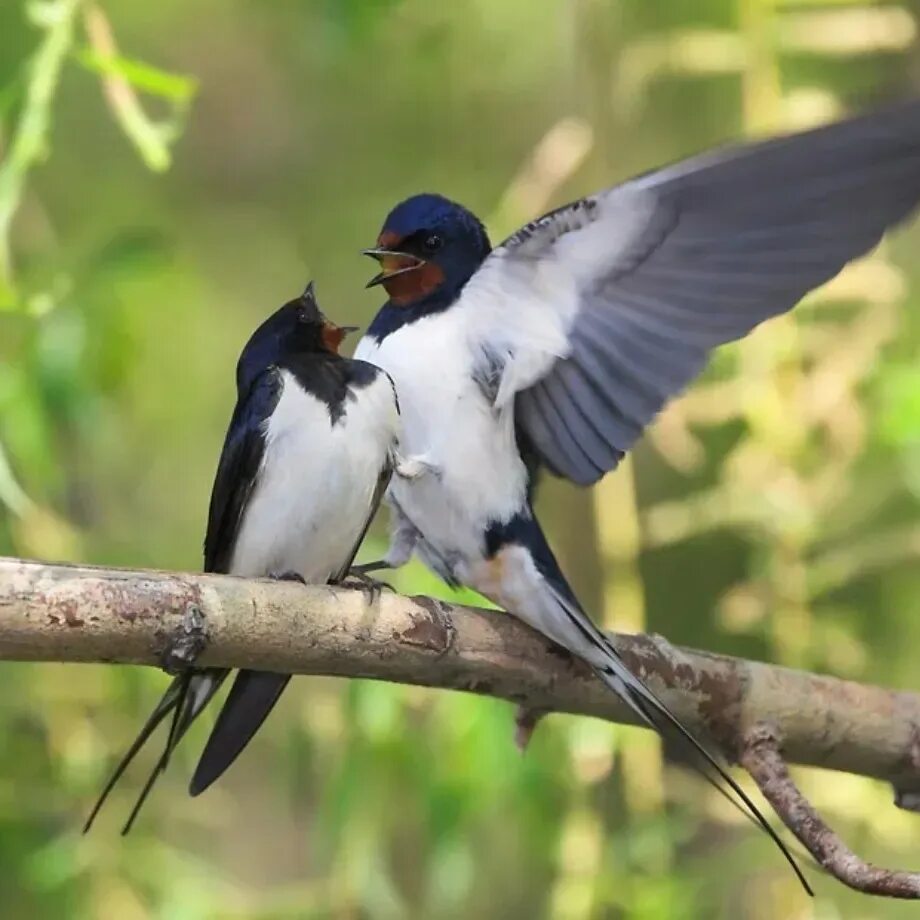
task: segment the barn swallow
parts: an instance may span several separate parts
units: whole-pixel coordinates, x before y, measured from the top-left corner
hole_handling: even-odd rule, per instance
[[[533,511],[532,494],[541,468],[585,487],[615,468],[663,406],[699,374],[715,346],[741,338],[762,321],[791,309],[800,299],[878,243],[884,233],[912,213],[920,200],[920,103],[915,101],[806,132],[706,153],[555,209],[518,230],[494,250],[482,222],[469,210],[435,193],[413,196],[390,211],[374,248],[364,251],[381,265],[369,286],[382,285],[388,296],[355,354],[389,372],[400,395],[407,476],[394,476],[388,493],[393,532],[384,565],[395,568],[415,553],[448,583],[473,588],[587,662],[643,723],[680,742],[706,776],[717,781],[769,833],[808,888],[783,843],[719,761],[628,668],[607,636],[589,618],[562,573]]]
[[[390,478],[396,450],[399,415],[393,382],[383,370],[362,361],[345,359],[336,352],[348,329],[329,322],[318,308],[311,283],[300,297],[287,303],[260,326],[247,343],[236,366],[237,401],[225,439],[211,496],[204,550],[204,571],[251,577],[267,576],[311,583],[338,583],[345,579]],[[229,767],[264,721],[289,680],[290,675],[240,670],[205,747],[189,788],[192,795],[201,793]],[[172,713],[171,727],[164,751],[142,791],[122,833],[129,831],[156,778],[163,772],[178,742],[227,677],[228,668],[190,669],[175,678],[103,790],[83,830],[88,830],[113,786],[156,727]]]

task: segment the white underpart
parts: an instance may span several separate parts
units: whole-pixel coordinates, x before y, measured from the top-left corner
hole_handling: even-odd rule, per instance
[[[425,540],[443,555],[475,559],[481,556],[484,530],[491,520],[509,518],[521,507],[526,486],[526,471],[515,446],[512,405],[496,411],[472,377],[473,361],[467,315],[452,308],[404,326],[378,342],[364,337],[355,356],[384,368],[394,380],[400,403],[402,430],[399,450],[406,459],[420,458],[434,470],[413,480],[393,477],[390,493]]]
[[[474,585],[477,590],[551,639],[596,666],[603,666],[608,663],[608,657],[576,629],[564,612],[567,602],[559,596],[538,570],[529,551],[521,546],[510,544],[499,551],[494,559],[461,564],[458,568],[458,575],[465,584]]]
[[[356,389],[346,402],[344,415],[333,425],[326,404],[302,389],[290,372],[282,371],[283,388],[277,407],[268,422],[266,444],[261,471],[242,522],[230,569],[232,574],[251,576],[296,572],[309,582],[324,582],[339,571],[350,555],[367,520],[378,478],[394,445],[398,429],[398,416],[391,384],[382,373],[370,386]]]

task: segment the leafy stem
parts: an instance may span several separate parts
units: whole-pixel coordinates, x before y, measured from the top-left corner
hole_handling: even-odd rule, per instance
[[[24,103],[6,156],[0,164],[0,300],[6,299],[12,287],[11,224],[21,200],[28,171],[45,155],[51,120],[51,107],[63,66],[74,41],[74,25],[82,0],[47,0],[29,7],[34,20],[46,30],[44,38],[36,51],[29,67]]]

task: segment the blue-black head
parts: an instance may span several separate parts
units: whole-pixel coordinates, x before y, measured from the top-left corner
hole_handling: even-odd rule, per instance
[[[395,306],[413,307],[430,303],[443,305],[452,301],[480,266],[491,250],[489,239],[482,223],[466,208],[437,194],[420,194],[403,201],[392,210],[385,221],[375,247],[363,252],[380,262],[382,271],[368,283],[368,287],[382,284]]]
[[[271,364],[283,364],[286,359],[301,358],[312,355],[319,357],[337,356],[340,344],[349,332],[355,331],[358,327],[342,327],[332,322],[320,311],[312,281],[300,296],[288,302],[262,323],[250,338],[242,353],[237,370],[238,383],[242,386]]]

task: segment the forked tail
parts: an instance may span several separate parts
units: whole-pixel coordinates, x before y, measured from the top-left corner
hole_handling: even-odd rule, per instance
[[[222,669],[210,669],[185,672],[175,677],[134,741],[120,761],[102,791],[83,827],[83,833],[88,832],[107,798],[127,768],[155,730],[169,714],[174,714],[163,752],[150,774],[122,830],[123,835],[130,831],[157,778],[163,773],[175,748],[188,729],[220,687],[228,672]]]
[[[716,754],[709,751],[626,665],[609,638],[595,625],[583,610],[564,577],[539,525],[529,508],[503,525],[493,527],[486,538],[489,557],[501,563],[496,568],[508,582],[506,596],[516,602],[508,608],[556,642],[591,665],[597,675],[640,719],[685,755],[689,763],[712,785],[767,834],[780,850],[807,892],[814,894],[790,851],[751,799],[727,771]]]

